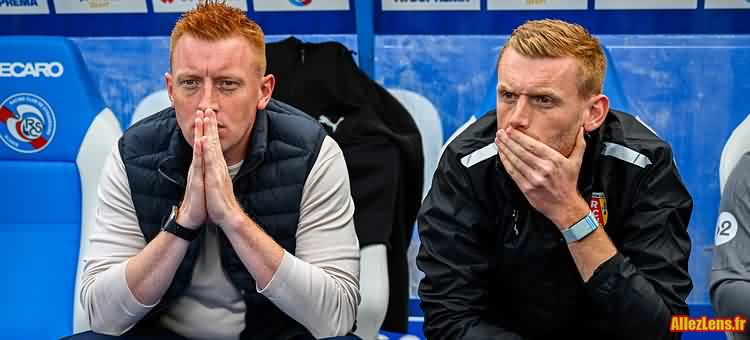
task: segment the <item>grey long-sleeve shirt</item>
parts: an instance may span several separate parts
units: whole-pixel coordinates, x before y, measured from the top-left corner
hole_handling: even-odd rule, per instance
[[[720,211],[715,230],[715,244],[710,283],[710,293],[713,307],[721,317],[728,317],[743,316],[747,320],[750,316],[750,153],[743,155],[728,178],[721,200]],[[741,339],[750,340],[750,330],[746,329],[744,334],[734,334],[735,339]]]
[[[285,252],[281,263],[268,285],[257,289],[283,311],[306,327],[316,338],[345,334],[352,329],[359,301],[359,247],[353,223],[354,204],[351,197],[347,171],[342,151],[330,137],[326,137],[304,186],[300,208],[300,217],[296,234],[296,255]],[[141,304],[129,290],[126,279],[126,267],[129,259],[139,253],[147,245],[138,225],[125,168],[116,145],[110,158],[106,163],[99,189],[99,205],[96,225],[90,237],[90,244],[85,255],[81,289],[81,300],[93,331],[106,334],[122,334],[131,328],[154,307]],[[216,226],[208,226],[207,234],[195,267],[190,285],[184,295],[176,301],[160,321],[163,326],[189,338],[220,339],[236,339],[244,327],[245,306],[240,294],[221,270]],[[239,170],[241,163],[229,166],[230,175],[234,176]]]

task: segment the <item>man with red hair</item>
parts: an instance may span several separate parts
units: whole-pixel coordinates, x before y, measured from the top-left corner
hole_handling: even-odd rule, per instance
[[[497,106],[465,130],[448,145],[434,175],[433,184],[422,205],[418,221],[422,244],[416,262],[425,275],[419,288],[427,338],[438,339],[678,339],[681,334],[670,332],[671,316],[689,313],[685,299],[693,286],[687,267],[691,244],[687,229],[693,201],[681,180],[669,146],[632,115],[609,108],[609,100],[602,92],[606,61],[600,41],[580,25],[547,19],[528,21],[514,30],[498,55]]]
[[[100,184],[97,225],[90,239],[81,287],[81,300],[93,331],[98,334],[217,339],[302,339],[341,336],[351,333],[359,300],[359,247],[353,224],[353,205],[342,151],[317,122],[299,110],[271,98],[275,80],[273,75],[265,75],[266,63],[264,37],[260,27],[239,10],[219,2],[203,2],[180,18],[171,35],[171,68],[165,79],[172,106],[132,126],[117,143]]]

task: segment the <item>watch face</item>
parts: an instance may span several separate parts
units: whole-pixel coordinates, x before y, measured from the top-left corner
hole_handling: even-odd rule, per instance
[[[172,210],[167,221],[163,224],[162,230],[173,234],[185,240],[190,241],[196,239],[199,233],[199,229],[192,229],[186,228],[178,224],[176,220],[176,217],[178,213],[178,209],[175,205]]]
[[[162,230],[166,229],[167,227],[170,223],[171,222],[176,219],[176,207],[173,206],[169,216],[168,217],[162,227]]]

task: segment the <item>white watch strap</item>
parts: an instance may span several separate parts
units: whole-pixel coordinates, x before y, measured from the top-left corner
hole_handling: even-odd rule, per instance
[[[593,212],[589,212],[589,214],[569,228],[562,231],[562,234],[567,243],[570,243],[578,241],[584,238],[598,228],[598,221],[595,216]]]

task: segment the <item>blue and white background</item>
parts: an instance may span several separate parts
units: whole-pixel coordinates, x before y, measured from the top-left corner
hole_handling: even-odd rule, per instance
[[[607,50],[609,61],[605,92],[612,100],[612,106],[637,115],[673,146],[675,160],[696,205],[688,228],[694,244],[689,265],[695,287],[687,300],[698,314],[710,313],[707,288],[720,195],[718,170],[722,150],[731,133],[750,113],[750,43],[750,0],[671,0],[649,1],[587,0],[471,0],[447,2],[432,0],[333,1],[241,0],[229,2],[243,9],[265,29],[269,41],[282,39],[291,34],[308,41],[338,40],[372,62],[371,76],[387,88],[406,90],[427,100],[438,114],[438,131],[423,131],[424,143],[433,151],[470,117],[480,115],[494,107],[495,63],[498,51],[513,28],[529,19],[553,17],[583,24],[598,36]],[[168,71],[169,31],[181,12],[193,5],[194,0],[88,0],[63,1],[0,0],[1,35],[68,35],[80,49],[87,67],[106,103],[126,129],[137,107],[145,97],[164,88],[163,74]],[[356,18],[357,6],[372,6],[370,18]],[[426,154],[429,174],[438,156]],[[0,78],[0,87],[13,87],[8,78]],[[419,275],[414,272],[414,289]]]

